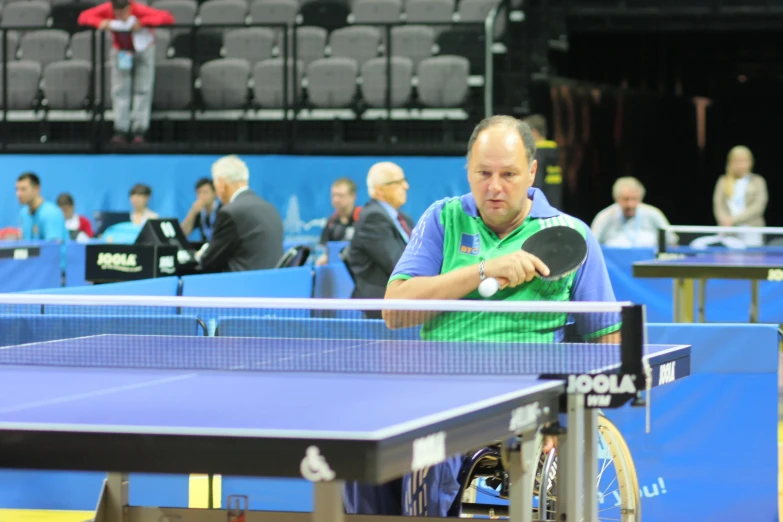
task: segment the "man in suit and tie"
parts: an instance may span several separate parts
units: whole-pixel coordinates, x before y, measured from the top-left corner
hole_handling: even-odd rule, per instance
[[[212,175],[216,194],[223,204],[217,214],[211,240],[200,249],[196,257],[204,272],[231,272],[274,268],[283,255],[283,225],[281,217],[276,208],[248,188],[249,171],[245,163],[236,156],[230,155],[217,160],[212,167]]]
[[[389,278],[397,262],[405,249],[414,225],[413,220],[399,209],[406,202],[409,186],[405,178],[403,170],[396,164],[389,162],[381,162],[372,166],[368,172],[367,185],[371,200],[363,207],[351,241],[348,254],[349,264],[355,280],[354,298],[365,298],[380,299],[384,297]],[[366,313],[367,317],[381,318],[380,311]]]

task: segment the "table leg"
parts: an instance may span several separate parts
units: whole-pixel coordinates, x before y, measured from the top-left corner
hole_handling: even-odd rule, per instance
[[[125,519],[126,508],[129,504],[128,489],[128,485],[129,477],[127,473],[110,472],[104,482],[97,508],[95,516],[95,522],[123,522]]]
[[[750,323],[757,323],[758,321],[758,280],[751,280],[751,292],[750,315]]]
[[[706,290],[707,280],[702,278],[698,282],[699,287],[698,294],[698,322],[702,323],[706,322],[706,315],[705,311],[706,307]]]
[[[509,491],[510,505],[509,522],[532,522],[533,502],[532,493],[534,484],[536,468],[536,448],[538,441],[535,433],[525,433],[523,437],[520,447],[511,449],[509,457]]]
[[[567,422],[566,433],[560,437],[558,464],[557,474],[558,478],[557,520],[565,522],[579,522],[583,520],[584,468],[584,404],[585,396],[580,394],[568,394],[567,399]]]
[[[597,488],[598,466],[597,458],[598,438],[598,429],[597,422],[598,410],[594,409],[584,409],[584,416],[584,484],[584,518],[585,522],[598,522],[598,505]]]
[[[694,299],[695,295],[694,280],[690,279],[674,279],[673,297],[674,301],[673,304],[674,322],[681,323],[690,323],[694,322]]]
[[[312,522],[343,522],[345,518],[344,511],[343,496],[345,485],[344,481],[337,480],[328,482],[316,482],[314,488],[314,505]]]

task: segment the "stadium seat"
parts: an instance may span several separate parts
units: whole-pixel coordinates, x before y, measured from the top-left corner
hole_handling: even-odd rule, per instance
[[[286,25],[292,27],[296,21],[297,14],[299,6],[296,0],[254,0],[250,6],[250,19],[255,23]],[[280,41],[282,37],[282,29],[270,28],[276,31],[276,41]]]
[[[317,108],[342,108],[349,107],[353,102],[356,90],[356,83],[358,68],[356,61],[349,58],[324,58],[312,62],[307,69],[309,101]]]
[[[348,25],[348,16],[350,13],[350,7],[345,3],[340,1],[326,0],[312,0],[300,6],[301,25],[324,27],[330,33],[335,30]],[[269,1],[267,0],[256,0],[256,2],[261,1]]]
[[[155,3],[155,8],[168,11],[172,14],[175,20],[175,25],[192,25],[195,21],[198,5],[195,0],[160,0]],[[188,29],[173,29],[171,35],[172,41],[178,34],[189,34]]]
[[[70,58],[76,60],[84,60],[92,63],[92,48],[91,35],[96,34],[96,53],[99,58],[101,54],[99,47],[101,42],[101,36],[104,40],[105,44],[103,57],[104,61],[108,61],[112,47],[112,36],[110,31],[104,31],[94,32],[90,30],[85,30],[72,34],[70,41]],[[155,37],[157,42],[160,30],[156,30]]]
[[[224,41],[225,57],[246,60],[250,66],[262,60],[270,58],[275,44],[275,32],[268,28],[252,27],[230,30],[224,36]]]
[[[29,1],[11,3],[4,6],[2,13],[2,22],[0,22],[0,26],[5,28],[22,27],[45,27],[50,11],[50,6],[47,1],[39,0],[27,0]]]
[[[339,57],[350,58],[356,61],[356,65],[360,68],[367,61],[378,56],[378,49],[380,42],[381,33],[376,27],[362,26],[351,26],[338,29],[331,33],[329,40],[329,45],[331,52],[331,57],[335,58]]]
[[[220,24],[244,24],[248,9],[246,2],[243,0],[208,0],[200,6],[198,13],[201,25]]]
[[[432,56],[432,50],[435,39],[435,30],[431,27],[419,25],[406,25],[392,28],[392,37],[390,47],[393,56],[401,56],[409,58],[415,67],[423,60]]]
[[[40,63],[31,61],[21,60],[23,61],[8,62],[8,72],[7,76],[8,88],[8,110],[33,110],[38,94],[39,81],[41,77],[42,68]],[[3,103],[3,94],[2,85],[0,85],[0,107]],[[3,67],[0,63],[0,74],[3,74]]]
[[[256,63],[253,68],[253,85],[254,103],[258,106],[265,109],[280,109],[284,107],[283,92],[283,58],[275,58]],[[294,60],[288,60],[288,94],[287,103],[290,107],[295,101],[294,95],[301,97],[301,85],[305,68],[303,62],[299,61],[296,67],[296,80],[293,75],[294,69]]]
[[[159,28],[155,30],[154,34],[156,50],[156,60],[158,61],[167,59],[171,40],[171,32],[165,28]]]
[[[187,58],[174,58],[156,64],[156,76],[154,85],[153,108],[159,110],[184,110],[189,109],[192,102],[192,61]]]
[[[58,61],[65,60],[70,37],[68,33],[60,30],[41,30],[26,32],[21,38],[19,44],[19,51],[21,59],[39,62],[44,67],[51,63]]]
[[[448,23],[452,22],[454,10],[454,0],[407,0],[406,5],[406,19],[409,24],[422,23]],[[437,27],[434,31],[439,32],[443,28]]]
[[[465,102],[468,92],[469,64],[467,58],[456,56],[438,56],[423,60],[419,65],[417,70],[419,99],[424,106],[444,108],[457,107]]]
[[[383,57],[373,59],[365,63],[361,70],[362,81],[360,85],[362,96],[369,106],[379,108],[386,107],[386,101],[387,81],[386,77],[387,63],[387,58]],[[413,63],[409,58],[395,56],[391,57],[391,107],[403,107],[409,103],[412,89]]]
[[[250,76],[250,65],[248,61],[240,58],[224,58],[205,63],[200,69],[201,89],[201,95],[205,110],[234,110],[247,108],[248,100],[248,80]]]
[[[91,63],[80,60],[64,60],[49,64],[44,69],[43,75],[44,85],[44,94],[49,110],[86,110],[89,106],[89,93],[91,77]]]
[[[399,22],[402,9],[402,2],[399,0],[356,0],[352,7],[352,12],[355,24],[390,23],[394,23]],[[386,28],[381,27],[382,38]]]
[[[8,46],[6,56],[6,61],[12,61],[16,59],[16,55],[18,44],[19,37],[17,33],[13,31],[8,31],[7,36]],[[2,52],[4,43],[0,37],[0,56],[2,56]]]
[[[324,57],[324,52],[326,45],[328,34],[325,28],[319,27],[306,26],[296,28],[296,56],[303,64],[305,68],[313,61]],[[289,42],[289,56],[294,57],[293,38],[293,33],[289,33],[291,36]]]

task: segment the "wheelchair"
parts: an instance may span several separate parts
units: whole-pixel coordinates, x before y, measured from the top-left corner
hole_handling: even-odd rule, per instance
[[[598,520],[629,522],[641,522],[640,490],[635,467],[627,444],[619,430],[603,413],[598,411],[598,459]],[[509,482],[507,473],[504,469],[500,445],[495,445],[477,450],[466,456],[458,476],[460,490],[447,516],[466,518],[479,517],[499,518],[508,516],[508,505],[497,501],[508,500]],[[537,464],[531,494],[534,500],[533,520],[555,521],[557,517],[557,456],[554,448],[545,454],[542,450],[542,438],[538,436]]]

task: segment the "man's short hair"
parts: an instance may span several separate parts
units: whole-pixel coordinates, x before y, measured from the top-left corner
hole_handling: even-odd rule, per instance
[[[339,185],[345,185],[348,189],[350,194],[355,194],[357,188],[355,182],[348,178],[343,177],[336,180],[332,183],[332,187]]]
[[[640,199],[643,200],[646,194],[646,190],[642,183],[637,178],[629,176],[618,178],[613,185],[612,193],[613,199],[617,199],[621,192],[626,189],[633,189],[640,192]]]
[[[113,9],[118,10],[124,9],[125,8],[130,5],[130,0],[111,0],[112,5]]]
[[[152,189],[147,185],[139,183],[132,187],[129,193],[130,196],[136,195],[140,195],[150,197],[152,193]]]
[[[476,125],[469,139],[467,149],[467,159],[470,160],[472,149],[481,132],[490,128],[498,126],[506,127],[516,130],[522,139],[528,159],[529,167],[535,158],[536,150],[535,139],[528,124],[514,117],[505,115],[496,115],[484,119]]]
[[[62,193],[57,196],[56,202],[59,207],[65,206],[74,206],[74,201],[72,196],[68,193]]]
[[[213,179],[221,179],[228,183],[249,182],[249,170],[245,162],[235,155],[228,155],[217,160],[212,166],[212,173]]]
[[[526,123],[541,136],[542,139],[546,139],[548,131],[547,126],[547,120],[543,115],[539,114],[534,114],[522,119]]]
[[[214,184],[211,178],[203,177],[199,179],[198,179],[195,185],[195,190],[199,190],[202,186],[209,185],[214,192],[215,188],[214,190]]]
[[[40,179],[35,173],[31,172],[23,172],[17,179],[17,181],[21,181],[28,180],[32,186],[36,187],[40,187]]]

